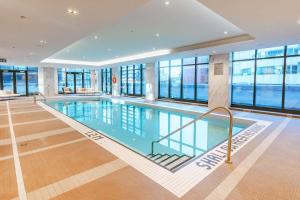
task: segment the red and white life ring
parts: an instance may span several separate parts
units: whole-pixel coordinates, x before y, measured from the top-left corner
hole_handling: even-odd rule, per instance
[[[114,75],[112,79],[113,84],[115,84],[117,81],[116,77]]]

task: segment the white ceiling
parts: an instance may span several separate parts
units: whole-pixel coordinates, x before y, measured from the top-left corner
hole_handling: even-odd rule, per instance
[[[255,41],[253,41],[251,47],[269,47],[279,45],[291,44],[296,43],[300,43],[300,1],[298,0],[228,0],[224,1],[218,0],[198,0],[213,11],[217,13],[243,30],[247,33],[255,37]],[[241,49],[247,48],[242,45]]]
[[[132,0],[128,1],[112,0],[90,0],[86,1],[78,0],[0,0],[0,23],[1,27],[0,34],[0,58],[7,58],[8,64],[25,65],[40,65],[40,61],[50,56],[56,52],[99,29],[99,27],[103,27],[114,23],[148,1],[149,0]],[[66,12],[68,8],[78,9],[81,15],[75,16],[70,15]],[[45,40],[49,43],[40,47],[40,40]],[[21,19],[20,16],[26,16],[26,19]]]
[[[262,1],[256,0],[170,0],[170,5],[165,7],[164,0],[129,0],[125,1],[115,0],[91,0],[87,1],[73,0],[28,0],[24,1],[16,0],[1,0],[0,5],[1,9],[0,16],[1,29],[0,34],[0,57],[7,57],[9,64],[26,65],[41,65],[40,61],[46,58],[66,59],[86,61],[100,61],[151,51],[153,47],[157,49],[169,49],[247,33],[256,39],[251,41],[214,46],[186,52],[182,52],[162,57],[167,58],[178,56],[183,56],[209,54],[213,51],[217,53],[225,53],[236,50],[245,50],[251,48],[257,48],[296,43],[300,43],[300,25],[296,23],[300,18],[299,10],[300,0],[266,0]],[[79,9],[80,15],[76,16],[71,16],[66,13],[67,8]],[[40,40],[45,40],[49,43],[40,47]],[[20,19],[21,15],[25,15],[28,19]],[[160,34],[159,38],[155,37],[156,32]],[[229,35],[224,35],[224,31],[228,31]],[[96,34],[98,39],[93,39]]]
[[[195,0],[169,0],[170,5],[166,6],[163,0],[152,0],[132,12],[115,23],[110,24],[106,27],[102,27],[93,34],[74,43],[50,57],[54,59],[97,61],[102,61],[111,59],[117,57],[122,57],[152,51],[154,47],[156,50],[165,49],[171,49],[182,46],[189,45],[222,38],[232,36],[243,34],[243,31],[210,10]],[[95,35],[99,38],[97,40],[93,39]],[[159,37],[156,37],[156,33],[159,33]],[[224,35],[225,30],[228,34]]]

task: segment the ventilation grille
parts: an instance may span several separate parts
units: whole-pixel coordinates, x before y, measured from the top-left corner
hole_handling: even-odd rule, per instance
[[[0,58],[0,63],[6,63],[8,61],[4,58]]]
[[[223,68],[224,64],[222,63],[215,63],[214,66],[214,75],[223,75]]]

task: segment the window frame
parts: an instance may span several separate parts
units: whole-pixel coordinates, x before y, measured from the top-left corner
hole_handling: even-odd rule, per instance
[[[143,76],[145,75],[145,65],[143,64],[132,64],[134,65],[121,66],[120,69],[120,94],[124,96],[139,97],[144,97],[145,95],[143,92],[143,91],[145,84],[142,83],[146,81],[145,80]],[[132,70],[129,71],[132,71],[133,84],[132,93],[129,94],[128,91],[129,86],[128,81],[128,71],[129,73],[128,67],[131,66],[132,66]],[[139,87],[140,87],[139,91],[140,91],[138,95],[136,92],[136,76],[135,72],[138,71],[139,71],[140,75],[139,79],[140,83]],[[123,72],[126,73],[125,82],[123,79]],[[125,87],[126,87],[126,92],[123,91],[123,87]],[[124,82],[126,85],[124,86]]]
[[[112,68],[105,68],[101,69],[101,88],[102,92],[103,92],[107,94],[112,94]],[[108,78],[109,78],[110,81],[108,83]],[[109,74],[110,77],[108,77],[108,75]],[[108,89],[109,86],[109,91]],[[105,75],[105,79],[104,77]]]
[[[180,93],[180,98],[171,98],[171,86],[172,88],[171,79],[171,68],[175,66],[171,66],[171,60],[165,60],[163,61],[168,61],[168,66],[166,66],[160,67],[160,60],[158,63],[158,99],[167,100],[173,100],[183,102],[199,103],[204,104],[208,104],[208,100],[206,101],[201,100],[197,99],[197,84],[198,80],[197,75],[197,67],[201,65],[208,65],[209,67],[209,59],[208,57],[208,62],[199,62],[198,64],[198,57],[194,57],[194,63],[188,64],[183,64],[183,60],[186,58],[181,58],[181,65],[179,66],[181,69],[181,74]],[[189,99],[183,98],[183,76],[184,68],[185,66],[190,67],[190,66],[194,66],[194,74],[195,72],[194,79],[194,99]],[[161,96],[161,91],[160,87],[161,83],[160,78],[161,80],[160,73],[160,69],[163,68],[167,68],[168,70],[168,93],[167,97]],[[177,60],[179,59],[175,59],[173,60]]]
[[[231,59],[232,57],[231,64],[232,64],[231,71],[232,76],[231,77],[231,107],[250,109],[267,111],[276,112],[287,113],[296,114],[300,114],[300,108],[299,110],[293,109],[286,109],[285,106],[285,101],[286,77],[287,59],[293,57],[300,57],[300,55],[289,55],[287,54],[287,50],[289,45],[285,45],[284,48],[284,52],[283,56],[276,56],[260,58],[256,55],[259,49],[255,49],[255,57],[252,59],[244,59],[234,60],[234,52],[231,52]],[[269,107],[265,106],[257,106],[256,103],[257,83],[257,68],[258,66],[257,61],[262,60],[268,60],[277,59],[279,58],[283,59],[282,74],[282,87],[281,96],[282,96],[280,108]],[[254,78],[253,101],[253,105],[246,105],[236,104],[232,102],[233,98],[233,68],[233,63],[236,62],[240,62],[243,61],[254,61]]]

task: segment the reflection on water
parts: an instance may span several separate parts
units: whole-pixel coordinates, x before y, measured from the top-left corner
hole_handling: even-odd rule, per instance
[[[74,119],[92,128],[105,134],[109,137],[144,155],[151,153],[151,142],[159,139],[194,119],[196,116],[173,112],[167,110],[126,104],[113,103],[107,100],[99,101],[63,101],[49,102],[48,104],[57,110]],[[205,152],[221,142],[227,139],[228,131],[228,120],[218,119],[210,117],[192,124],[155,145],[155,153],[165,153],[183,155],[199,155]],[[238,132],[246,127],[246,125],[240,124],[234,124],[234,133]]]

